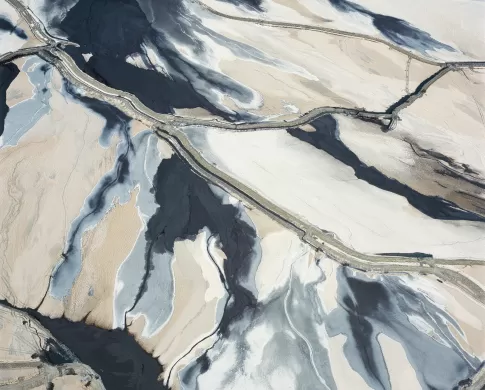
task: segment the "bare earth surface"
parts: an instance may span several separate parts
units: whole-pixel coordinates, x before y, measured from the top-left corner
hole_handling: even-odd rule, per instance
[[[343,0],[174,0],[6,0],[0,8],[0,389],[182,389],[186,390],[349,389],[481,389],[485,384],[485,61],[484,33],[485,3],[478,1],[410,1],[401,4],[374,0],[351,1]]]

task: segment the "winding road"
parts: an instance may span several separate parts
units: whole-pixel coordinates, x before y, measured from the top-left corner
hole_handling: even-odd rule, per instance
[[[193,0],[210,12],[218,16],[239,21],[275,27],[311,30],[324,33],[378,42],[402,53],[413,59],[439,67],[438,71],[421,83],[415,91],[404,96],[384,112],[370,112],[363,109],[357,109],[337,107],[322,107],[316,108],[293,120],[285,121],[272,121],[253,123],[232,123],[220,120],[208,120],[157,113],[147,107],[131,94],[108,87],[98,82],[81,71],[62,47],[70,42],[52,36],[27,6],[18,0],[7,0],[29,25],[33,33],[44,45],[20,50],[0,56],[0,63],[8,62],[20,57],[37,54],[57,68],[63,76],[82,90],[84,94],[110,103],[131,117],[142,122],[154,131],[156,135],[169,143],[180,156],[188,162],[196,173],[205,179],[220,186],[247,204],[257,208],[286,227],[296,232],[302,240],[336,261],[360,270],[381,273],[417,273],[432,274],[440,279],[456,286],[481,303],[485,304],[485,291],[478,283],[460,273],[447,267],[455,265],[485,266],[485,260],[424,258],[420,259],[403,256],[382,256],[363,254],[347,247],[330,232],[323,231],[273,203],[256,192],[215,167],[203,158],[198,151],[190,143],[180,128],[186,126],[199,126],[219,128],[231,131],[255,131],[271,129],[283,129],[304,125],[323,115],[330,114],[341,114],[368,120],[387,121],[387,126],[391,131],[398,118],[398,114],[424,95],[431,86],[448,72],[463,68],[485,67],[485,62],[437,62],[418,55],[379,38],[322,27],[233,16],[216,11],[197,0]],[[477,375],[477,386],[485,380],[485,374],[482,372]],[[474,383],[470,389],[478,389]]]
[[[87,95],[107,102],[153,129],[156,134],[170,143],[180,156],[187,161],[198,175],[222,187],[248,204],[259,209],[280,223],[296,232],[302,240],[339,262],[361,270],[383,273],[394,272],[408,272],[434,274],[439,278],[455,285],[480,302],[485,303],[485,292],[481,286],[459,273],[446,267],[454,265],[485,265],[485,260],[424,258],[420,259],[403,256],[383,256],[362,254],[347,247],[330,233],[310,224],[271,202],[259,194],[215,167],[203,158],[200,154],[190,143],[180,128],[184,126],[206,126],[238,131],[252,131],[270,129],[282,129],[304,125],[325,114],[343,114],[358,118],[396,121],[398,112],[407,107],[423,95],[430,86],[445,74],[458,68],[468,67],[485,66],[485,62],[443,63],[437,72],[422,82],[415,91],[405,96],[393,105],[385,112],[372,112],[356,109],[336,107],[319,107],[291,121],[273,121],[254,123],[233,123],[217,120],[208,120],[157,113],[147,107],[131,94],[103,85],[81,71],[61,46],[72,43],[51,36],[29,8],[18,0],[7,0],[28,23],[36,37],[46,44],[35,48],[23,49],[15,53],[8,53],[0,57],[5,62],[16,58],[20,55],[36,54],[56,67],[64,77],[81,89]],[[284,22],[272,22],[279,25]]]

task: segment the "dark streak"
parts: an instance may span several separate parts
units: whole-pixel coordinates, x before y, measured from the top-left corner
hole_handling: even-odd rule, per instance
[[[193,239],[202,228],[207,227],[214,236],[218,236],[222,249],[228,258],[224,263],[225,285],[233,298],[224,313],[219,329],[222,335],[226,334],[229,323],[247,308],[255,307],[256,299],[250,291],[239,284],[248,274],[250,269],[256,237],[256,233],[253,228],[239,218],[239,209],[229,204],[225,204],[213,193],[208,184],[191,170],[189,165],[174,155],[169,159],[163,160],[159,166],[154,179],[154,188],[155,200],[160,206],[147,223],[146,240],[148,244],[145,256],[145,274],[139,287],[135,302],[131,310],[136,306],[145,291],[151,268],[152,253],[173,253],[175,240]]]
[[[379,171],[374,167],[368,166],[359,159],[339,138],[337,122],[330,114],[317,119],[312,122],[315,132],[306,132],[298,128],[288,129],[287,132],[294,137],[302,141],[310,144],[319,149],[324,151],[339,161],[350,167],[354,170],[356,177],[380,189],[397,194],[406,198],[410,205],[431,218],[445,220],[461,220],[481,222],[485,222],[485,217],[461,208],[454,203],[446,200],[437,196],[430,196],[422,194],[408,186],[399,182],[395,179],[388,177]]]
[[[262,6],[263,0],[218,0],[220,1],[229,3],[233,4],[237,6],[243,6],[251,10],[257,11],[259,12],[263,12],[264,10]]]
[[[397,109],[401,106],[404,106],[406,102],[408,102],[412,97],[417,96],[421,94],[423,90],[426,90],[427,84],[434,80],[438,75],[442,73],[444,68],[440,68],[438,71],[432,74],[427,78],[422,81],[415,89],[414,91],[410,93],[403,96],[398,100],[390,106],[389,106],[385,112],[391,114]]]
[[[377,255],[386,256],[392,256],[401,257],[401,256],[417,258],[421,259],[424,258],[433,258],[433,255],[425,253],[419,252],[396,253],[393,252],[391,253],[380,253]]]
[[[326,323],[330,338],[341,333],[348,337],[344,347],[344,352],[352,367],[358,371],[358,361],[365,367],[368,376],[364,378],[371,388],[389,389],[390,385],[381,350],[377,335],[383,333],[400,343],[405,349],[407,357],[416,371],[418,380],[424,388],[446,390],[454,387],[461,379],[470,377],[478,367],[479,361],[464,351],[449,329],[451,325],[460,331],[457,323],[443,310],[431,303],[425,295],[412,289],[398,278],[385,276],[377,280],[366,278],[362,275],[356,275],[346,267],[339,270],[339,309],[331,312]],[[435,335],[449,345],[444,345],[438,342],[428,334],[415,328],[409,320],[409,316],[419,317],[431,326]]]
[[[69,262],[71,254],[76,250],[76,240],[84,221],[94,215],[98,214],[106,204],[106,195],[111,188],[128,180],[129,172],[129,153],[134,151],[133,146],[129,132],[131,119],[114,107],[101,101],[83,96],[77,93],[74,88],[69,82],[65,81],[64,86],[67,93],[87,106],[87,107],[105,118],[106,122],[101,135],[100,139],[106,142],[116,131],[125,142],[126,148],[118,156],[113,170],[108,174],[103,177],[97,185],[97,190],[95,194],[91,194],[87,204],[89,208],[89,212],[72,226],[69,234],[67,247],[62,254],[63,261],[53,274],[50,281],[52,285],[56,285],[58,276],[63,272],[62,268],[67,266]]]
[[[436,40],[428,33],[412,25],[406,21],[390,16],[375,13],[358,4],[348,0],[328,0],[336,9],[346,13],[355,12],[370,17],[374,26],[387,38],[396,44],[417,50],[423,53],[429,50],[436,50],[443,49],[449,51],[455,51],[453,48]]]
[[[211,347],[205,350],[203,354],[196,359],[195,364],[190,368],[186,374],[190,377],[191,375],[190,371],[195,370],[197,366],[199,369],[199,374],[203,374],[209,369],[210,365],[210,360],[208,357],[208,352],[213,349],[216,344],[220,339],[220,335],[219,338],[213,343]],[[222,271],[210,252],[209,249],[210,241],[215,235],[210,235],[206,241],[206,245],[209,256],[212,262],[215,266],[217,268],[220,280],[224,287],[228,295],[224,305],[223,312],[226,312],[228,305],[231,300],[233,296],[227,285],[226,280]],[[193,349],[197,346],[202,342],[211,337],[215,334],[219,332],[221,326],[222,320],[214,330],[214,331],[197,342],[198,343],[193,344],[189,351],[182,356],[173,364],[171,369],[167,378],[167,382],[169,384],[172,373],[173,368],[184,358],[193,351]]]
[[[462,180],[480,188],[485,189],[485,184],[480,182],[476,180],[471,179],[465,176],[459,174],[450,169],[435,169],[434,172],[441,175],[450,177],[455,179]]]
[[[12,82],[13,82],[20,72],[17,66],[12,63],[0,65],[0,136],[4,133],[5,119],[9,111],[9,108],[6,101],[7,91]]]
[[[5,17],[1,15],[0,16],[0,31],[4,31],[9,33],[10,34],[14,33],[17,37],[26,40],[28,37],[24,30],[16,26],[9,20]]]
[[[205,32],[205,28],[198,17],[189,12],[181,1],[173,0],[139,3],[135,0],[79,0],[68,10],[62,18],[54,18],[53,24],[66,34],[70,41],[78,43],[80,47],[69,46],[65,50],[75,61],[81,70],[107,85],[134,94],[149,108],[160,113],[174,113],[176,108],[192,108],[201,107],[216,115],[232,120],[240,120],[252,117],[248,114],[228,111],[210,102],[206,95],[215,97],[211,89],[226,93],[244,102],[252,101],[253,95],[251,91],[229,77],[210,68],[184,58],[173,43],[174,38],[180,43],[188,46],[201,55],[205,53],[204,43],[193,32]],[[141,46],[146,43],[152,45],[165,62],[168,74],[156,70]],[[125,62],[131,55],[140,55],[148,69],[143,69]],[[61,1],[47,0],[49,4],[61,14]],[[150,22],[145,14],[146,8],[154,8],[155,19]],[[87,62],[81,54],[92,54]]]

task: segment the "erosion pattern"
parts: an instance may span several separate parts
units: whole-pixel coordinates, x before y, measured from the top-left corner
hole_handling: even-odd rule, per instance
[[[484,62],[475,35],[480,20],[457,18],[444,30],[437,10],[422,16],[416,0],[406,9],[391,10],[381,1],[315,1],[109,0],[10,0],[0,5],[0,300],[0,342],[5,353],[0,360],[0,388],[212,389],[480,389],[485,383],[485,175]],[[484,11],[482,2],[472,2],[454,10],[459,17]]]

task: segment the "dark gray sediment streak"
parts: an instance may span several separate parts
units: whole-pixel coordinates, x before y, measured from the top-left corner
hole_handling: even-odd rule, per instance
[[[351,367],[373,389],[391,390],[390,379],[384,356],[377,336],[382,333],[401,344],[421,386],[427,389],[448,390],[460,384],[480,368],[480,360],[463,350],[450,328],[463,335],[457,322],[423,293],[408,286],[405,280],[399,277],[387,276],[372,279],[343,267],[337,268],[338,276],[337,307],[328,312],[323,306],[320,291],[326,289],[326,274],[320,267],[320,262],[329,259],[322,259],[310,265],[306,260],[294,261],[288,283],[276,290],[264,301],[259,301],[231,323],[223,337],[218,339],[205,353],[185,367],[178,375],[182,389],[204,389],[223,388],[227,384],[250,386],[252,382],[273,389],[275,384],[268,382],[279,369],[291,381],[286,385],[301,389],[336,389],[337,385],[333,376],[332,365],[339,363],[330,360],[328,347],[333,348],[329,339],[341,334],[345,336],[344,353]],[[244,372],[254,365],[258,365],[250,377],[245,377]]]
[[[353,169],[355,177],[385,191],[404,197],[412,207],[429,217],[434,219],[447,220],[460,220],[478,222],[485,222],[485,215],[481,215],[461,208],[452,202],[436,196],[425,195],[404,184],[393,178],[387,176],[372,166],[368,166],[360,160],[358,156],[349,149],[340,138],[338,124],[333,116],[327,115],[314,120],[311,124],[315,129],[315,132],[307,132],[297,128],[288,129],[287,132],[294,137],[313,146],[318,149],[323,151],[339,161]]]
[[[219,331],[223,334],[231,318],[238,315],[247,307],[253,305],[255,298],[251,290],[251,275],[254,270],[254,261],[258,262],[259,255],[257,238],[254,228],[241,217],[241,209],[231,204],[225,204],[222,198],[216,195],[205,181],[192,172],[189,165],[182,161],[176,154],[167,159],[161,161],[153,182],[153,191],[158,208],[148,221],[144,239],[144,268],[145,272],[141,280],[130,308],[123,308],[124,314],[153,313],[158,315],[149,315],[149,319],[157,318],[149,327],[150,333],[156,331],[168,317],[168,309],[163,313],[159,311],[163,308],[171,305],[173,290],[167,279],[170,271],[175,241],[193,238],[205,227],[220,240],[222,250],[228,258],[224,263],[224,272],[227,287],[233,297],[222,318]],[[153,305],[153,299],[148,292],[155,288],[162,293],[158,298],[162,300],[157,307]],[[117,317],[120,322],[119,313]]]
[[[404,20],[389,16],[376,13],[371,11],[363,6],[348,0],[329,0],[330,3],[338,10],[344,13],[357,13],[369,17],[372,21],[373,25],[378,29],[381,34],[396,45],[403,46],[417,51],[423,55],[426,55],[428,51],[443,50],[453,52],[457,50],[432,38],[430,34],[412,25]]]
[[[426,253],[418,252],[396,253],[392,252],[394,253],[379,253],[376,255],[387,256],[398,256],[396,257],[402,256],[418,258],[421,259],[430,258],[434,257],[430,254]]]
[[[94,100],[84,99],[90,108],[94,108],[97,112],[105,117],[106,123],[100,134],[100,144],[106,148],[110,138],[116,135],[120,139],[117,146],[117,154],[115,165],[112,170],[103,176],[86,200],[78,216],[72,223],[67,237],[64,251],[61,258],[52,275],[50,287],[51,296],[61,299],[69,294],[75,280],[81,269],[81,239],[85,231],[94,227],[102,218],[110,208],[114,200],[117,196],[121,205],[129,200],[130,190],[133,186],[129,176],[130,160],[135,152],[133,146],[130,134],[130,119],[117,109],[106,104]],[[76,97],[72,92],[72,86],[66,85],[66,90],[71,96]]]
[[[461,346],[449,329],[453,327],[460,333],[460,327],[451,316],[432,302],[426,295],[411,288],[400,278],[389,276],[383,276],[373,280],[361,274],[344,267],[339,270],[338,278],[339,282],[339,309],[332,311],[327,318],[327,328],[330,336],[343,333],[347,338],[344,348],[344,352],[353,368],[361,375],[372,388],[381,389],[390,389],[390,384],[386,368],[383,364],[382,351],[376,337],[382,333],[401,343],[421,385],[425,388],[441,389],[445,390],[456,387],[460,381],[474,374],[480,365],[479,359],[468,354]]]
[[[2,136],[4,131],[5,125],[5,119],[9,111],[6,98],[7,94],[7,90],[11,84],[20,72],[18,68],[15,64],[7,64],[5,65],[0,65],[0,136]]]
[[[146,130],[133,137],[129,135],[129,124],[122,122],[114,127],[103,129],[113,131],[126,131],[123,136],[128,138],[121,138],[118,145],[117,152],[118,156],[114,168],[103,177],[88,197],[80,214],[72,224],[71,233],[67,242],[64,257],[53,275],[50,292],[54,296],[60,298],[68,294],[80,270],[81,264],[81,257],[80,244],[83,233],[93,227],[104,217],[111,207],[113,201],[117,198],[121,204],[126,203],[131,195],[132,190],[138,186],[137,205],[141,219],[147,218],[144,213],[149,213],[154,211],[151,206],[150,194],[146,190],[146,182],[150,181],[153,173],[150,169],[151,160],[146,158],[159,155],[156,147],[157,139],[150,131]],[[122,284],[128,286],[131,279],[136,277],[137,272],[140,272],[136,266],[133,268],[129,266],[127,278],[122,278]],[[115,327],[122,327],[117,320],[116,310],[119,291],[115,295]],[[133,248],[130,256],[135,256],[136,261],[138,253],[138,241]],[[121,275],[117,274],[117,280]],[[62,267],[61,271],[57,270]]]
[[[19,38],[25,40],[28,38],[27,35],[23,29],[15,25],[6,17],[2,15],[0,15],[0,33],[5,32],[9,34],[14,34]]]

